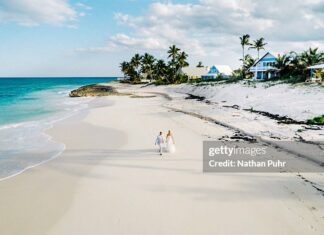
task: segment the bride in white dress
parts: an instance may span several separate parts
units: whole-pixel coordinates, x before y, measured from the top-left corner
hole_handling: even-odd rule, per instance
[[[166,151],[170,153],[174,153],[176,149],[175,148],[175,142],[172,134],[170,130],[169,130],[166,137]]]

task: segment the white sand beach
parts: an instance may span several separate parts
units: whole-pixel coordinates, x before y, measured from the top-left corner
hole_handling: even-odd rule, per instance
[[[139,234],[172,234],[176,235],[201,234],[287,235],[324,234],[324,206],[323,193],[319,189],[324,187],[324,175],[320,173],[225,173],[206,174],[202,172],[202,141],[227,136],[232,136],[234,131],[226,127],[174,110],[178,109],[212,115],[205,104],[201,104],[197,101],[183,99],[184,95],[173,92],[169,94],[176,102],[172,102],[156,92],[166,92],[166,88],[133,88],[127,87],[123,90],[131,91],[141,96],[156,96],[147,98],[123,96],[113,96],[105,98],[98,98],[87,111],[56,124],[48,133],[57,141],[65,144],[66,148],[62,155],[47,163],[29,170],[13,178],[0,182],[0,235],[40,235]],[[154,143],[156,135],[162,130],[165,135],[168,129],[173,131],[177,149],[176,153],[159,156]],[[223,112],[214,114],[213,118],[226,122],[227,113]],[[261,118],[260,122],[255,121],[254,131],[265,123],[270,125],[271,121],[266,122]],[[256,134],[244,121],[241,128]],[[233,125],[240,123],[232,116]]]

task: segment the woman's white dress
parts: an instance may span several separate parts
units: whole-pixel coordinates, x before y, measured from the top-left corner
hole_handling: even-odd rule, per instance
[[[170,153],[174,153],[176,149],[175,150],[175,145],[172,137],[170,136],[168,136],[166,140],[166,151]]]

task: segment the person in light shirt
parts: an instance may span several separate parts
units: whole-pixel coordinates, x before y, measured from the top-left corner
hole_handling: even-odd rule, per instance
[[[162,157],[162,155],[164,140],[163,135],[162,134],[164,133],[160,132],[156,139],[155,144],[156,146],[157,144],[159,148],[159,152]]]

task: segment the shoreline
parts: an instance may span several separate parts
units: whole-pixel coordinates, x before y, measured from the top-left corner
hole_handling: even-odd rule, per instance
[[[111,130],[105,128],[92,126],[82,121],[92,109],[97,109],[96,105],[93,106],[61,121],[54,124],[53,127],[48,129],[46,133],[52,137],[54,141],[66,143],[66,149],[56,157],[35,167],[30,168],[15,176],[0,182],[0,190],[2,194],[0,206],[3,213],[0,213],[0,232],[6,234],[43,234],[51,228],[55,224],[68,208],[72,202],[80,180],[87,175],[91,168],[96,166],[92,164],[99,164],[98,159],[91,160],[91,164],[82,164],[82,166],[74,165],[79,161],[81,162],[85,160],[81,153],[74,157],[74,148],[80,147],[78,142],[76,147],[72,140],[63,140],[66,136],[66,129],[78,131],[79,129],[83,131],[92,133],[100,137],[97,132],[102,133],[101,136],[111,134]],[[25,218],[21,220],[19,214],[23,215],[34,214],[42,223],[32,218]],[[20,223],[20,227],[12,226],[5,226],[7,223]],[[14,202],[14,204],[8,203],[2,203],[8,201]],[[30,189],[25,187],[25,185],[30,185]],[[14,189],[10,185],[15,185]],[[37,189],[37,193],[32,188]],[[44,215],[39,217],[40,213]],[[76,127],[72,128],[73,124]]]
[[[48,132],[55,140],[66,144],[66,150],[58,157],[51,161],[29,170],[9,180],[0,182],[0,209],[0,232],[4,234],[23,234],[27,235],[50,234],[123,234],[131,232],[133,234],[214,234],[239,233],[278,234],[321,234],[324,228],[323,213],[324,209],[323,196],[312,186],[324,183],[323,174],[303,173],[299,176],[294,173],[232,173],[202,174],[201,145],[203,140],[216,139],[236,134],[233,130],[194,117],[169,110],[168,107],[180,108],[187,111],[190,106],[191,111],[200,110],[202,116],[207,111],[206,107],[195,101],[184,100],[184,94],[170,93],[172,100],[160,96],[165,92],[162,87],[141,89],[124,85],[119,88],[132,92],[135,96],[114,96],[98,99],[84,113],[55,124]],[[166,154],[161,158],[154,146],[154,138],[158,131],[174,130],[178,150],[174,155]],[[314,184],[307,183],[302,177]],[[234,222],[238,227],[231,226]]]
[[[84,97],[78,100],[72,100],[68,95],[71,90],[77,88],[72,86],[68,89],[64,88],[58,89],[56,88],[50,88],[45,91],[47,95],[53,93],[52,89],[55,90],[56,97],[54,97],[55,101],[59,102],[61,109],[50,112],[43,116],[35,116],[34,119],[27,120],[23,122],[11,123],[0,125],[1,134],[0,137],[2,137],[4,142],[0,146],[2,149],[2,165],[0,177],[0,181],[7,180],[20,174],[30,169],[46,163],[61,155],[65,149],[64,143],[54,141],[52,137],[47,132],[51,129],[58,123],[77,115],[81,115],[82,112],[86,112],[99,101],[94,97]],[[14,138],[21,140],[17,144],[15,140],[14,144],[8,140],[15,139]],[[47,103],[47,97],[43,97]],[[12,162],[17,161],[15,166]],[[42,154],[38,156],[38,152]],[[37,159],[34,155],[37,155]]]
[[[3,126],[4,128],[9,130],[12,128],[23,128],[27,126],[39,126],[38,135],[43,137],[44,141],[43,145],[45,146],[46,143],[53,143],[53,150],[50,151],[54,151],[57,153],[49,153],[51,152],[45,153],[49,156],[45,159],[40,161],[34,164],[28,165],[22,169],[7,176],[0,178],[0,182],[9,179],[18,175],[28,170],[46,163],[60,156],[64,152],[65,148],[64,143],[60,142],[54,141],[52,136],[48,134],[48,131],[55,127],[55,125],[66,120],[78,115],[82,115],[83,112],[87,112],[88,107],[80,109],[69,112],[63,113],[59,115],[55,113],[54,115],[45,117],[46,118],[19,123],[9,124],[9,127]],[[34,151],[24,155],[33,155]],[[54,149],[54,144],[58,150]],[[44,146],[39,146],[42,147]]]

